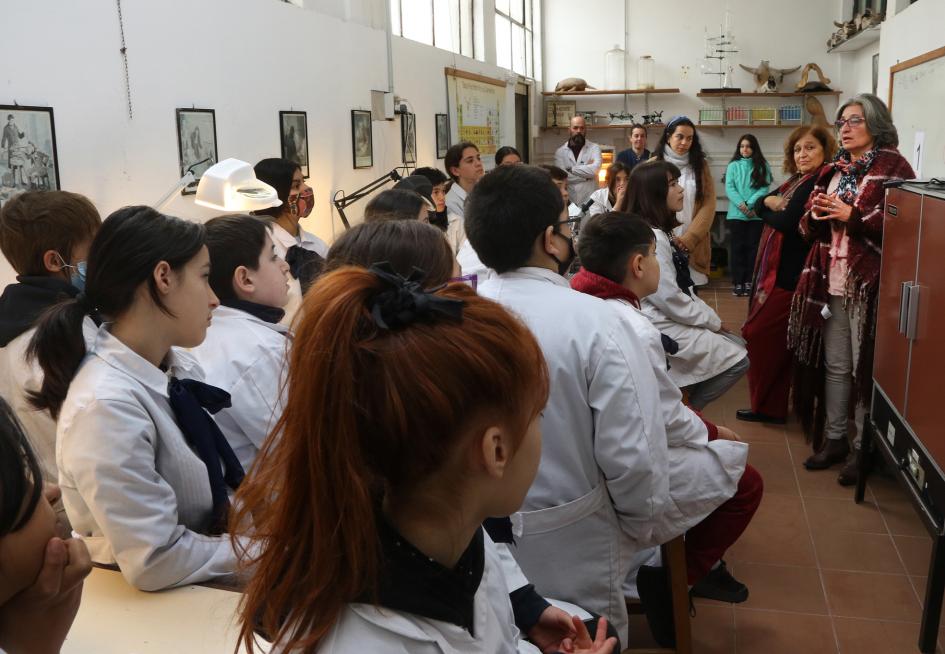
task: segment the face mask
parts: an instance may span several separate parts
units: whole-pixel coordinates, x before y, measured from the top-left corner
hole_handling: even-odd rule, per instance
[[[310,215],[314,206],[314,191],[310,188],[307,187],[297,195],[295,201],[296,213],[300,218],[304,218]]]
[[[74,265],[67,264],[62,256],[57,254],[60,259],[62,267],[70,270],[70,284],[80,291],[84,291],[85,287],[86,274],[87,270],[87,261],[81,261]]]
[[[567,273],[576,257],[576,253],[573,238],[565,236],[561,232],[557,231],[554,233],[567,241],[569,249],[569,256],[564,260],[559,260],[555,255],[549,254],[554,261],[558,264],[558,271],[559,275],[563,276]]]

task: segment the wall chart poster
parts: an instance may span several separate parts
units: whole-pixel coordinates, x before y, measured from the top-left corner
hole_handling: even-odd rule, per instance
[[[453,131],[453,142],[470,141],[478,147],[484,163],[488,169],[494,164],[494,154],[503,143],[502,122],[506,98],[506,86],[505,82],[467,73],[453,69],[447,69],[447,84],[450,121]]]

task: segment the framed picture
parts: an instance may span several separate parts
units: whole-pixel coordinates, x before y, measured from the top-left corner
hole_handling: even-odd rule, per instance
[[[441,159],[445,158],[445,154],[450,146],[450,132],[448,114],[435,114],[436,148],[436,158]]]
[[[186,109],[176,108],[180,168],[179,173],[182,178],[189,170],[194,173],[195,181],[183,190],[183,194],[191,194],[196,192],[197,183],[205,170],[218,161],[217,142],[215,128],[215,112],[211,109]]]
[[[576,114],[576,101],[570,101],[550,100],[545,103],[546,115],[546,127],[568,127],[570,123],[570,119]]]
[[[416,131],[415,114],[411,113],[403,113],[401,116],[401,130],[402,160],[404,164],[415,164],[417,160],[416,155]]]
[[[0,205],[13,196],[25,190],[39,189],[44,190],[59,190],[60,186],[53,114],[52,107],[36,107],[12,105],[1,105],[3,127],[0,139]]]
[[[353,166],[356,169],[369,168],[373,167],[372,111],[362,110],[351,110]]]
[[[309,164],[307,134],[307,117],[306,112],[296,111],[280,111],[280,137],[282,158],[299,164],[304,178],[309,178]]]

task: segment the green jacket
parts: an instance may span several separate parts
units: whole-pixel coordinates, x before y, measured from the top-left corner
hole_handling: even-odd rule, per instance
[[[742,158],[728,164],[725,176],[726,193],[729,203],[727,219],[734,220],[762,220],[758,217],[750,218],[739,209],[739,205],[744,203],[749,209],[753,208],[758,199],[767,195],[772,178],[770,168],[766,163],[766,174],[767,184],[761,188],[752,186],[751,176],[754,164],[750,158]]]

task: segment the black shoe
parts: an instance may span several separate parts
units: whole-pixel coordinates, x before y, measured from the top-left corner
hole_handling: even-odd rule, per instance
[[[638,571],[637,578],[637,587],[640,598],[651,633],[658,644],[664,648],[675,648],[675,631],[674,627],[672,599],[669,581],[668,569],[664,567],[641,566]]]
[[[818,452],[807,459],[804,463],[805,468],[809,470],[821,470],[826,469],[834,465],[845,461],[850,451],[849,445],[844,437],[840,439],[827,439],[822,449]]]
[[[739,420],[749,422],[757,422],[761,423],[782,425],[786,423],[786,419],[782,418],[778,418],[764,414],[754,412],[749,409],[741,409],[736,411],[736,418]]]
[[[746,586],[737,580],[728,572],[726,564],[723,560],[719,566],[713,569],[693,586],[690,592],[692,596],[732,603],[742,603],[748,599],[749,592]]]
[[[857,463],[857,456],[858,452],[852,449],[838,477],[838,483],[843,486],[852,486],[857,484],[859,471]]]
[[[732,290],[732,295],[738,297],[740,297],[742,292],[742,286],[739,284],[734,284]]]

